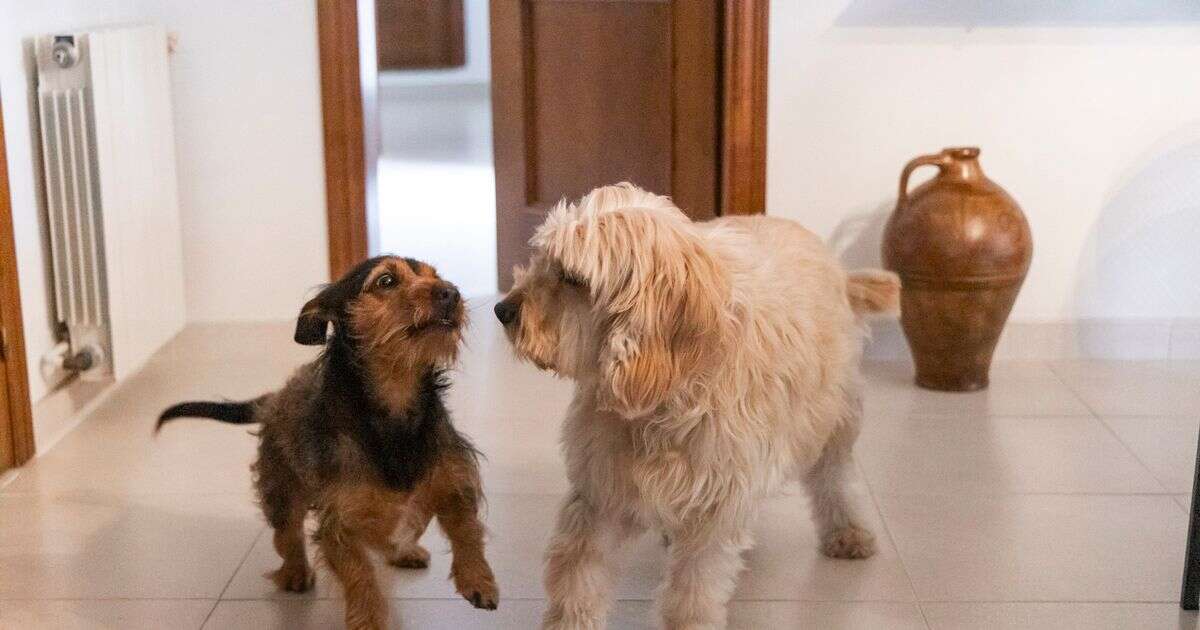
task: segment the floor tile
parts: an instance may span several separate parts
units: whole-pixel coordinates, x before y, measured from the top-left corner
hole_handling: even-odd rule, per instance
[[[1037,495],[977,496],[883,495],[878,499],[920,601],[1120,601],[1171,602],[1178,596],[1187,519],[1170,496],[1095,496]]]
[[[0,628],[31,630],[160,630],[166,628],[177,630],[199,629],[217,602],[213,600],[192,599],[184,600],[11,600],[0,602]]]
[[[1173,495],[1175,500],[1185,512],[1190,512],[1191,507],[1191,500],[1192,498],[1190,494],[1177,494]]]
[[[125,496],[85,493],[52,497],[22,496],[0,496],[0,598],[217,598],[263,527],[256,509],[243,495],[149,495]]]
[[[902,362],[868,362],[862,367],[867,379],[864,400],[867,419],[885,416],[907,415],[960,417],[965,416],[1056,416],[1089,415],[1089,408],[1058,379],[1046,364],[1039,362],[1002,362],[992,365],[989,388],[976,392],[939,392],[917,388],[913,383],[912,365]]]
[[[1071,361],[1052,363],[1052,369],[1097,415],[1105,416],[1145,415],[1152,416],[1178,415],[1189,416],[1200,415],[1200,361]]]
[[[926,628],[916,604],[869,602],[860,603],[804,602],[732,602],[729,611],[729,629],[748,630],[798,628],[820,628],[824,630],[914,630]],[[517,600],[503,603],[495,612],[473,610],[465,602],[430,600],[391,600],[391,627],[396,628],[440,628],[504,630],[525,630],[538,627],[545,604],[543,600]],[[255,630],[324,628],[337,627],[342,623],[342,602],[334,600],[241,600],[220,602],[205,627],[210,630]],[[608,619],[609,630],[651,630],[659,627],[650,602],[622,600],[614,603]]]
[[[856,448],[856,456],[875,492],[944,494],[953,493],[998,494],[1007,493],[1163,493],[1163,488],[1098,419],[1090,417],[909,417],[869,417]]]
[[[854,483],[853,500],[865,526],[875,534],[878,550],[873,557],[863,560],[842,560],[825,557],[818,550],[818,538],[811,520],[807,500],[797,487],[786,495],[765,503],[755,530],[755,546],[743,554],[747,564],[734,595],[734,599],[756,599],[827,601],[913,601],[914,596],[900,559],[864,487]]]
[[[866,495],[857,497],[868,526],[877,534],[880,549],[875,557],[862,561],[831,560],[820,555],[804,498],[788,495],[768,502],[756,532],[757,545],[745,555],[747,568],[742,575],[734,598],[863,601],[869,600],[912,601],[913,596],[899,559]],[[535,599],[543,597],[542,559],[560,499],[545,495],[490,495],[486,522],[490,533],[487,555],[500,582],[501,598]],[[227,599],[340,598],[340,590],[332,576],[319,566],[316,589],[307,595],[283,594],[261,575],[277,568],[279,561],[267,536],[262,536],[224,594]],[[422,541],[433,554],[432,566],[425,570],[400,570],[379,564],[376,571],[390,596],[406,598],[458,598],[447,578],[449,566],[448,546],[433,526]],[[614,596],[624,599],[651,599],[662,577],[667,555],[657,534],[648,533],[623,547],[616,560],[619,572]]]
[[[527,630],[539,627],[545,604],[543,600],[515,600],[503,602],[497,611],[476,610],[464,601],[440,600],[390,600],[390,627],[412,629],[435,628],[453,628],[457,630]],[[312,630],[342,627],[344,608],[340,600],[241,600],[220,602],[205,626],[205,630]],[[656,626],[653,622],[651,606],[648,602],[622,601],[615,603],[609,617],[609,629],[614,630],[650,630]]]
[[[729,611],[729,628],[738,630],[789,629],[809,628],[827,630],[922,630],[927,628],[916,604],[880,602],[841,603],[837,602],[748,602],[740,601],[731,603]]]
[[[958,630],[975,629],[1002,630],[1092,630],[1161,629],[1176,628],[1180,630],[1198,627],[1196,613],[1181,611],[1176,604],[1106,603],[949,603],[920,605],[932,630]]]
[[[1200,428],[1200,414],[1192,417],[1106,417],[1102,419],[1145,465],[1170,493],[1191,493],[1196,467],[1197,445]]]

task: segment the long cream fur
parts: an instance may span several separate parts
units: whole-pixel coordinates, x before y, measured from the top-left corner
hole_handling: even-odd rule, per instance
[[[802,478],[812,498],[813,513],[824,553],[839,558],[864,558],[874,553],[874,540],[853,512],[841,478],[860,422],[858,364],[864,331],[861,314],[895,309],[900,286],[895,275],[877,270],[848,276],[819,239],[792,221],[767,217],[732,217],[694,224],[667,199],[625,184],[595,189],[576,204],[559,203],[532,238],[537,253],[506,300],[519,305],[519,318],[505,328],[518,354],[577,382],[561,437],[572,489],[563,506],[547,554],[545,582],[549,599],[544,628],[603,628],[610,595],[612,550],[625,539],[650,527],[660,530],[669,542],[670,564],[658,599],[663,625],[673,629],[717,629],[726,625],[726,607],[742,565],[740,553],[752,545],[751,528],[759,503],[790,479]]]

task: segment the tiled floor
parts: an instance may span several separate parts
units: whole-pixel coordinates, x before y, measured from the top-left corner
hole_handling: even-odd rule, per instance
[[[832,561],[818,555],[804,497],[794,490],[767,503],[730,614],[735,628],[932,628],[1088,629],[1197,627],[1196,615],[1178,612],[1177,595],[1200,409],[1200,363],[1069,362],[997,364],[990,391],[965,395],[936,394],[911,388],[906,365],[868,364],[867,417],[852,482],[855,497],[881,542],[877,556],[861,562]],[[288,325],[195,326],[186,331],[62,442],[0,491],[0,628],[245,628],[254,630],[339,627],[342,611],[336,584],[322,572],[315,592],[302,596],[279,593],[261,576],[278,563],[252,499],[248,469],[255,442],[243,429],[210,422],[179,422],[154,439],[150,431],[155,413],[167,403],[194,396],[247,396],[278,385],[312,351],[291,344]],[[492,562],[501,581],[503,599],[498,613],[478,612],[456,597],[447,581],[446,545],[435,531],[425,541],[435,553],[433,568],[419,572],[379,568],[392,598],[394,624],[406,628],[534,628],[541,611],[540,557],[565,480],[556,444],[558,422],[569,397],[569,385],[514,361],[481,301],[451,396],[458,423],[484,452]],[[611,628],[653,628],[651,596],[662,572],[663,551],[649,535],[623,551]]]

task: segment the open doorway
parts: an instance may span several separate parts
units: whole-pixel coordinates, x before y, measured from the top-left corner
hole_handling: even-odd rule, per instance
[[[490,92],[489,9],[487,0],[376,0],[375,17],[378,72],[379,152],[377,166],[378,210],[376,220],[377,246],[371,253],[391,252],[424,260],[435,266],[444,277],[452,278],[467,297],[489,295],[496,292],[495,189],[492,143],[492,114]]]
[[[471,292],[509,288],[512,265],[526,259],[526,242],[548,208],[561,197],[575,197],[596,186],[627,180],[671,196],[694,219],[765,212],[767,1],[763,0],[678,0],[658,2],[475,0],[425,2],[321,0],[318,4],[330,265],[335,277],[369,254],[392,249],[428,259]],[[411,11],[393,28],[389,12]],[[495,190],[489,197],[482,182],[492,174]],[[388,49],[377,55],[378,40],[385,39]],[[490,268],[495,282],[483,280]],[[377,15],[385,24],[376,30]]]

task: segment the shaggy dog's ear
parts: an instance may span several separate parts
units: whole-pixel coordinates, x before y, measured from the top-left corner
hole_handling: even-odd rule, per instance
[[[728,278],[693,231],[691,223],[679,213],[653,209],[629,208],[587,216],[559,231],[547,244],[549,252],[560,260],[565,270],[587,280],[596,307],[609,320],[608,336],[600,348],[600,376],[606,387],[602,390],[602,404],[626,418],[634,418],[653,411],[718,348],[730,288]]]

